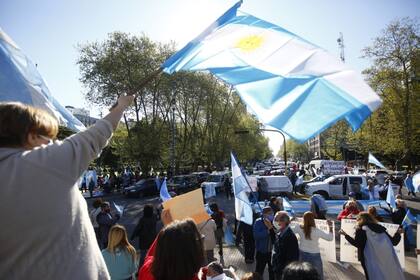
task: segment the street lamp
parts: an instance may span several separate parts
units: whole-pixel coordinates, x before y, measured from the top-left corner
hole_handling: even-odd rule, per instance
[[[257,130],[259,131],[263,131],[274,132],[280,133],[283,137],[284,142],[283,143],[283,154],[285,165],[285,175],[289,174],[288,173],[287,162],[286,142],[285,136],[280,130],[268,129],[261,128]],[[248,130],[237,130],[236,129],[235,134],[248,134],[251,132]]]

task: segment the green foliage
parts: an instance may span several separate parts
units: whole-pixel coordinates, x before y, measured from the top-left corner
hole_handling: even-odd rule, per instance
[[[209,74],[182,72],[171,75],[161,74],[144,87],[139,87],[142,80],[150,75],[173,51],[173,45],[156,43],[144,35],[139,37],[117,32],[109,34],[109,38],[103,42],[88,43],[79,47],[80,55],[78,61],[81,73],[81,81],[87,87],[86,98],[90,103],[102,107],[110,106],[114,103],[117,96],[125,92],[135,93],[137,97],[126,118],[126,130],[121,127],[116,131],[111,142],[112,152],[121,165],[128,163],[140,165],[144,172],[154,168],[168,168],[170,157],[169,149],[172,142],[172,110],[174,108],[176,153],[177,168],[188,166],[192,169],[205,165],[221,167],[229,163],[229,153],[232,149],[239,152],[242,160],[262,159],[271,153],[268,147],[268,140],[260,134],[247,136],[246,142],[234,134],[235,130],[242,127],[256,128],[260,124],[250,115],[236,93],[229,87],[221,83]]]

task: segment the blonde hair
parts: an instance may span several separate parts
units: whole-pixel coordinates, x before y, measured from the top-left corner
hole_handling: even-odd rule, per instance
[[[137,259],[136,258],[136,251],[134,247],[129,243],[126,230],[124,226],[116,224],[110,229],[108,237],[108,243],[107,250],[113,254],[115,253],[115,249],[117,248],[121,248],[125,250],[132,256],[133,260]]]
[[[45,136],[52,139],[56,138],[58,131],[58,121],[51,115],[47,111],[17,102],[12,103],[0,103],[0,147],[22,147],[26,145],[29,133]]]
[[[304,213],[303,218],[303,223],[301,226],[302,228],[306,239],[311,239],[311,233],[312,227],[316,228],[315,221],[315,217],[313,213],[309,211],[308,211]]]
[[[357,222],[358,227],[360,228],[365,225],[368,224],[376,224],[377,222],[377,221],[370,213],[366,212],[360,212],[358,215],[356,220]]]

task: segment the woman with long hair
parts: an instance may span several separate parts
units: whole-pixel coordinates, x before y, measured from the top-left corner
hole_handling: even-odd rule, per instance
[[[140,280],[199,280],[197,275],[204,262],[204,255],[202,238],[193,220],[187,219],[182,221],[175,221],[168,224],[158,235],[156,239],[150,248],[146,257],[143,265],[140,270],[138,278]],[[162,215],[165,216],[165,209]]]
[[[300,259],[302,261],[311,263],[318,271],[320,278],[323,279],[323,270],[321,256],[320,257],[319,240],[320,238],[329,241],[333,240],[333,233],[332,222],[328,220],[327,222],[329,227],[329,233],[326,233],[320,229],[316,228],[315,220],[315,216],[312,212],[308,211],[303,214],[303,223],[300,225],[292,227],[292,229],[295,233],[299,235],[299,239]]]
[[[113,226],[110,230],[108,240],[108,244],[107,248],[102,251],[103,256],[112,280],[120,280],[133,279],[134,274],[137,269],[137,260],[136,251],[134,247],[130,244],[127,238],[127,233],[125,227],[117,224]]]
[[[393,246],[395,246],[400,242],[402,229],[398,230],[392,238],[387,232],[386,228],[378,224],[376,219],[371,216],[368,212],[360,212],[356,220],[357,222],[357,226],[354,239],[341,229],[340,234],[344,235],[347,241],[354,246],[357,247],[358,254],[358,258],[364,270],[366,279],[382,279],[386,280],[397,279],[405,279],[403,272]]]

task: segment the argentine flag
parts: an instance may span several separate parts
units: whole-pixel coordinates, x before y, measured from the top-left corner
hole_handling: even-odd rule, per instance
[[[163,71],[170,74],[177,71],[185,70],[196,71],[207,70],[224,81],[234,86],[242,99],[264,124],[277,128],[296,140],[302,142],[319,133],[337,121],[344,118],[355,131],[369,115],[380,106],[381,100],[364,81],[360,74],[350,69],[337,58],[314,44],[283,28],[237,10],[243,1],[237,3],[197,37],[162,64]]]
[[[231,165],[233,184],[233,188],[235,200],[235,213],[236,219],[245,223],[249,225],[253,225],[253,212],[251,204],[248,198],[247,192],[252,191],[246,179],[241,170],[238,162],[232,152],[231,154]]]
[[[166,201],[172,198],[168,191],[167,186],[166,178],[164,178],[164,180],[161,185],[160,188],[160,199],[161,197],[162,202]]]
[[[393,210],[393,212],[396,208],[396,202],[394,193],[393,189],[391,185],[389,182],[387,192],[386,201],[390,206]]]
[[[374,155],[369,152],[368,158],[368,162],[377,166],[381,168],[385,169],[385,167],[380,161],[375,158],[377,157],[372,156]]]

